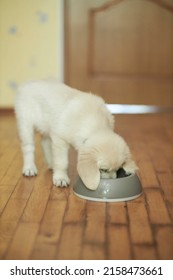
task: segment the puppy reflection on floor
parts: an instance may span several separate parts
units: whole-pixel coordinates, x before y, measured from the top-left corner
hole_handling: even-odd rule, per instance
[[[74,147],[78,152],[77,170],[84,184],[90,189],[95,189],[99,186],[100,177],[105,178],[109,177],[114,178],[118,175],[116,173],[119,168],[123,168],[127,174],[133,173],[137,170],[137,166],[133,160],[128,146],[124,139],[113,131],[114,123],[113,117],[105,105],[104,101],[101,97],[74,89],[55,81],[40,81],[30,82],[20,87],[16,98],[15,109],[19,134],[23,156],[23,174],[26,176],[33,176],[37,175],[37,168],[35,164],[34,153],[35,148],[34,141],[34,132],[37,131],[41,133],[42,137],[42,145],[45,157],[49,168],[53,169],[53,185],[61,187],[66,187],[71,183],[67,173],[68,167],[68,151],[70,146]]]

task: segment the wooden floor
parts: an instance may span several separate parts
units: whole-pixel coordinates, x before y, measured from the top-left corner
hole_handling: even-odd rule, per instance
[[[139,174],[143,187],[143,195],[137,199],[126,203],[105,203],[89,202],[75,197],[72,189],[76,175],[76,155],[72,151],[70,155],[70,171],[71,183],[70,188],[64,189],[57,188],[52,185],[51,172],[47,171],[39,144],[39,137],[36,138],[37,145],[36,160],[39,171],[38,177],[28,179],[21,176],[22,163],[14,116],[1,114],[0,119],[0,238],[0,259],[173,259],[173,113],[162,113],[149,115],[116,115],[116,129],[126,140],[130,146],[135,159],[139,167]]]

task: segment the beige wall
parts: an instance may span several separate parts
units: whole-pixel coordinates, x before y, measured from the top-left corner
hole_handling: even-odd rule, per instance
[[[62,38],[60,22],[62,19],[62,0],[0,0],[0,82],[0,107],[13,107],[16,90],[18,85],[29,80],[53,77],[54,78],[58,77],[62,79],[62,46],[61,42]]]

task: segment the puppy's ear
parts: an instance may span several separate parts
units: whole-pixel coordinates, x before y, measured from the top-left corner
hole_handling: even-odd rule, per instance
[[[99,184],[100,180],[100,174],[99,169],[96,163],[96,160],[94,155],[88,151],[80,151],[78,157],[77,169],[78,173],[86,187],[91,190],[96,190]]]

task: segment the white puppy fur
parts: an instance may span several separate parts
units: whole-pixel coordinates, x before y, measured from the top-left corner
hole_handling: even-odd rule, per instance
[[[130,151],[125,141],[113,131],[114,120],[112,116],[106,107],[103,99],[90,93],[85,93],[54,81],[39,81],[28,83],[20,87],[16,98],[15,109],[18,126],[19,135],[23,154],[23,174],[26,176],[36,176],[37,170],[34,159],[34,130],[39,131],[42,135],[42,145],[49,168],[53,169],[53,184],[56,186],[68,186],[70,182],[67,172],[68,166],[68,151],[71,144],[78,152],[77,170],[86,187],[93,190],[97,188],[101,177],[116,177],[116,172],[121,166],[128,173],[134,173],[137,169],[136,165],[132,159]]]

